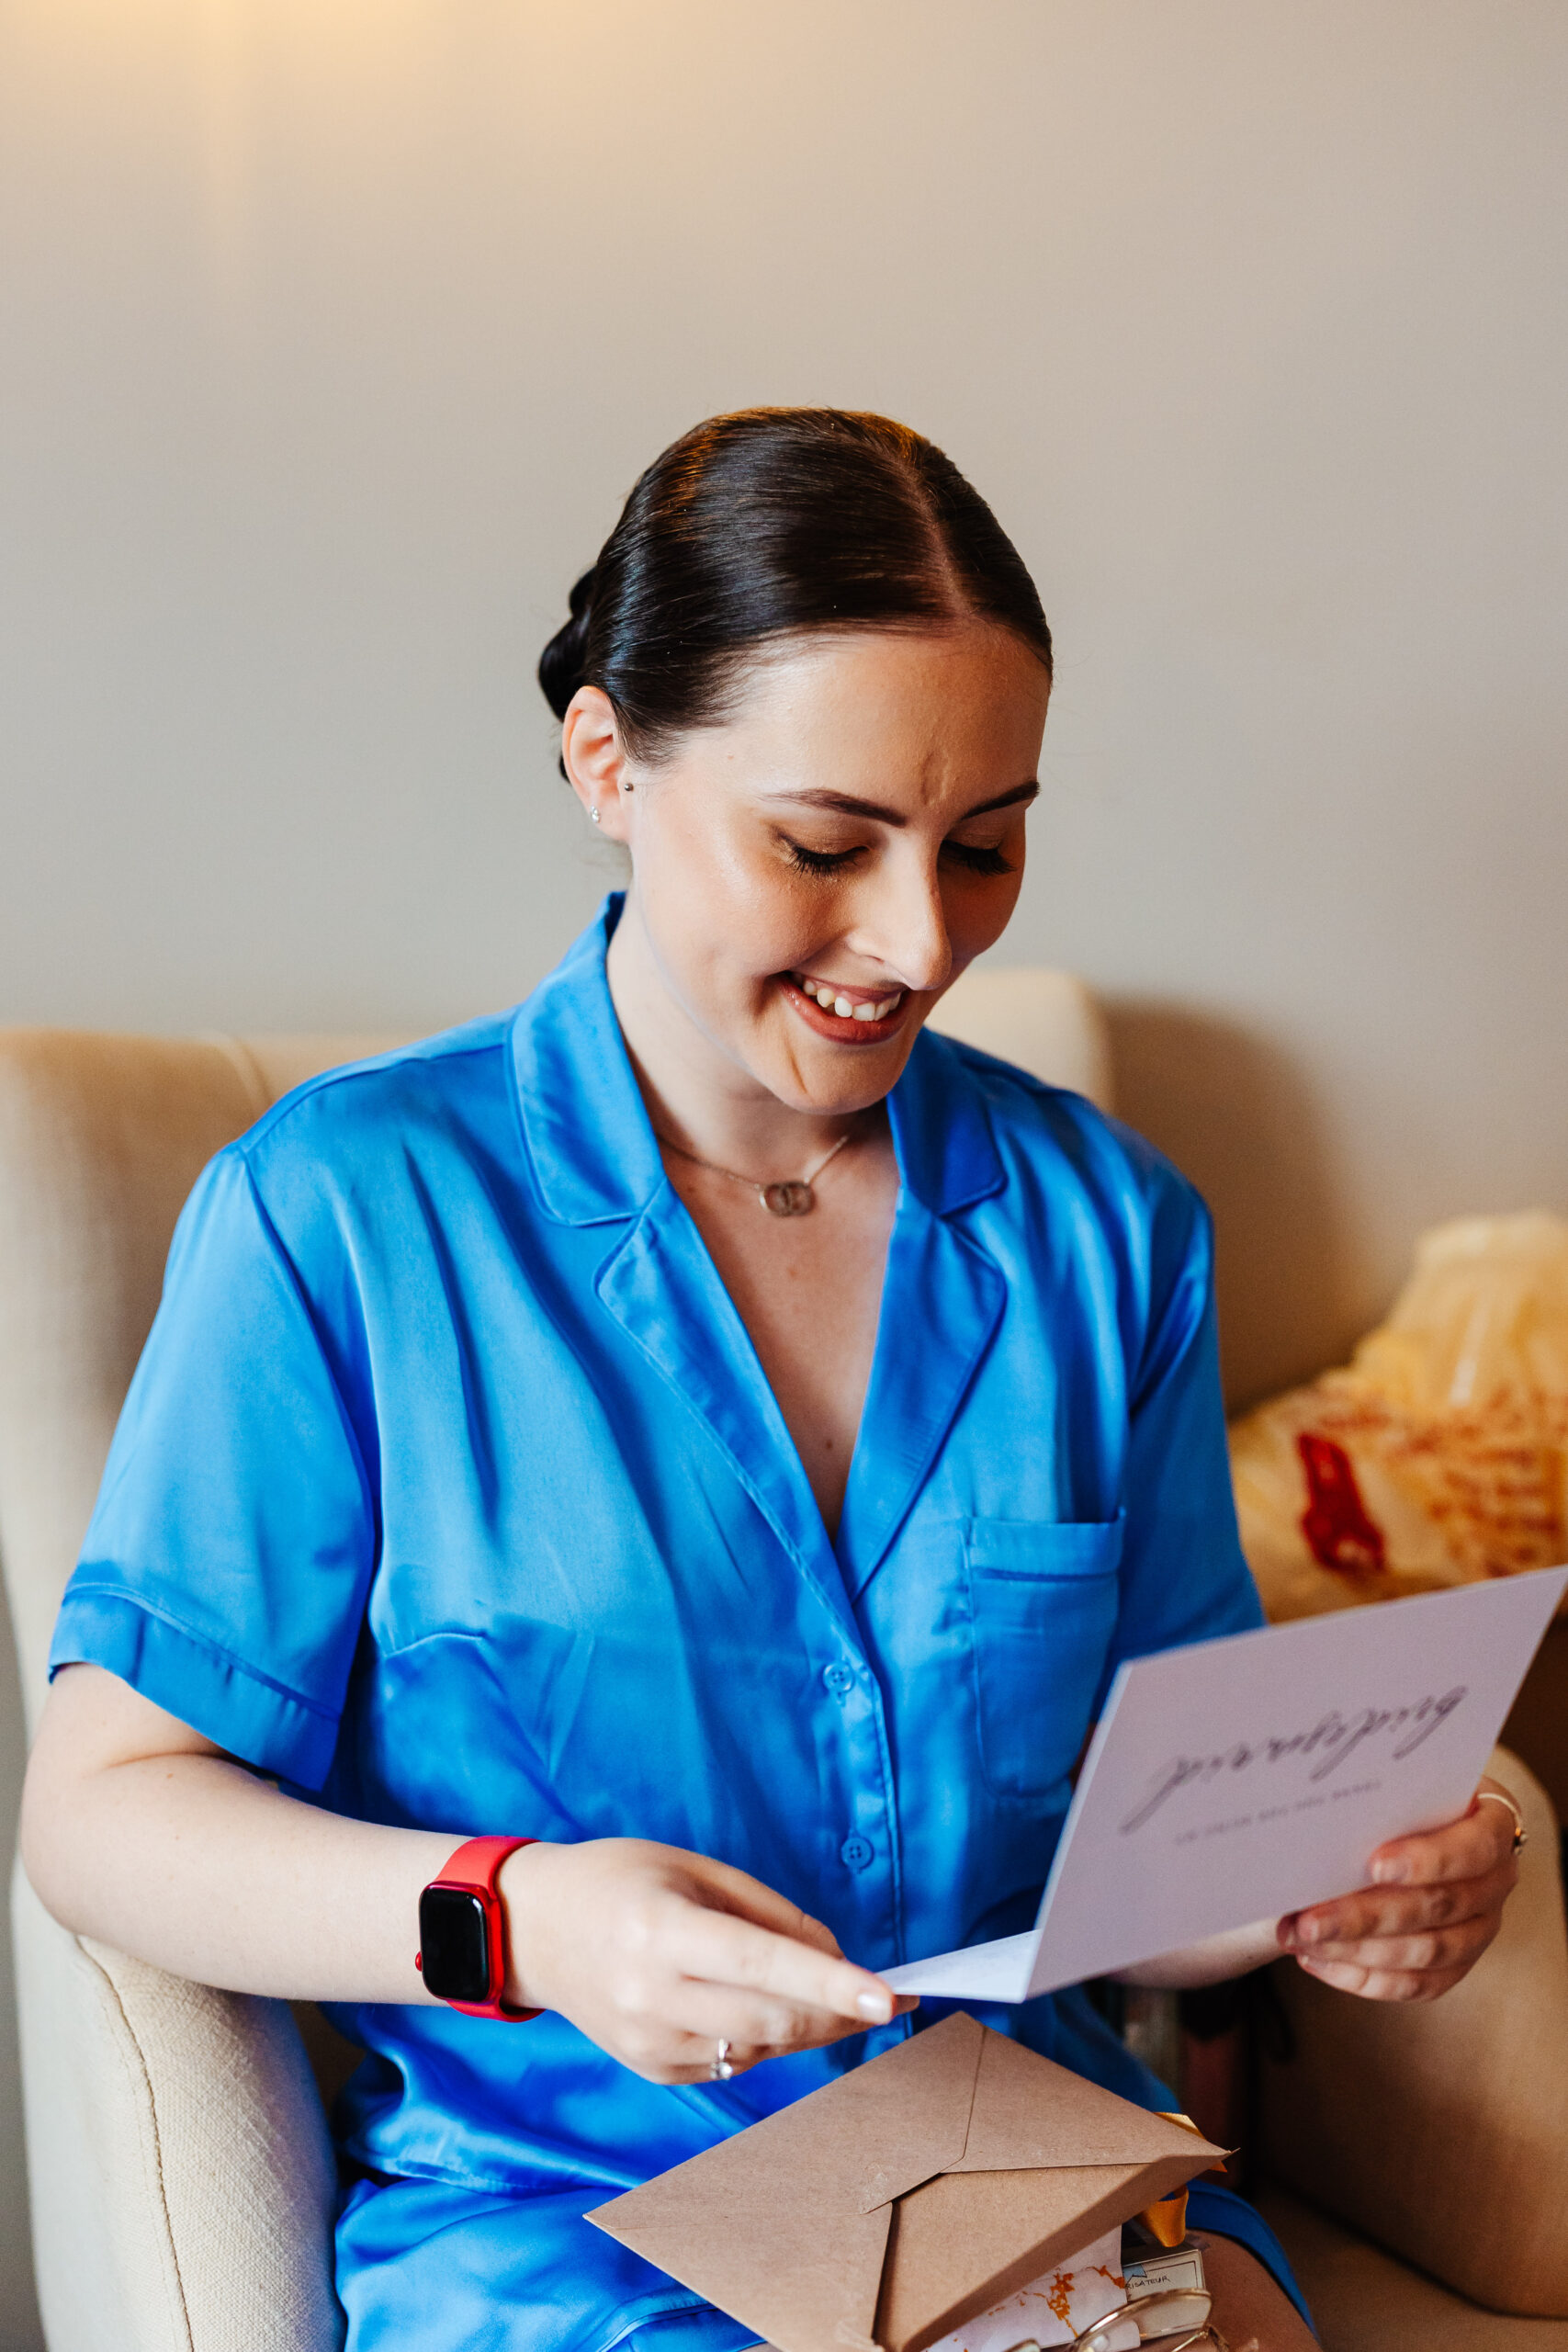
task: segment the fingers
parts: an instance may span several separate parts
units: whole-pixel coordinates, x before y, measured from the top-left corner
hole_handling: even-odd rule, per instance
[[[1505,1902],[1517,1877],[1511,1817],[1505,1806],[1476,1802],[1463,1818],[1435,1831],[1391,1842],[1371,1858],[1371,1886],[1280,1920],[1277,1939],[1309,1973],[1342,1991],[1381,2001],[1423,2001],[1437,1997],[1461,1980],[1496,1936]]]
[[[1401,1973],[1421,1973],[1471,1966],[1494,1939],[1499,1923],[1495,1913],[1470,1919],[1453,1928],[1414,1935],[1331,1942],[1297,1952],[1296,1957],[1303,1962],[1357,1965]]]
[[[700,1903],[720,1908],[840,1959],[842,1951],[828,1928],[787,1898],[739,1869],[709,1859],[680,1855],[688,1891]]]
[[[865,2028],[847,2025],[846,2018],[823,2010],[749,1994],[726,1985],[690,1983],[677,1987],[661,2004],[662,2018],[694,2042],[695,2053],[685,2060],[706,2073],[720,2038],[729,2044],[729,2062],[738,2073],[768,2058],[828,2045]]]
[[[1481,1877],[1499,1867],[1513,1853],[1514,1818],[1504,1804],[1473,1801],[1470,1811],[1460,1819],[1436,1830],[1389,1842],[1370,1857],[1370,1874],[1377,1884],[1436,1883]]]
[[[835,2018],[846,2025],[885,2024],[898,2011],[895,1995],[876,1976],[837,1954],[768,1929],[728,1913],[697,1908],[673,1896],[681,1914],[670,1923],[679,1940],[679,1973],[708,1984],[734,1987]]]
[[[647,1982],[626,1975],[614,1988],[617,2015],[614,2053],[637,2072],[656,2081],[696,2081],[709,2078],[721,2040],[731,2072],[739,2074],[769,2058],[828,2045],[866,2027],[822,2009],[753,1995],[731,1986],[691,1981]],[[897,2014],[916,2005],[911,1996],[897,2002]]]
[[[1277,1931],[1280,1946],[1324,1980],[1378,1999],[1428,1997],[1464,1973],[1495,1935],[1504,1902],[1517,1878],[1511,1819],[1505,1806],[1476,1802],[1465,1816],[1438,1829],[1391,1842],[1374,1852],[1369,1864],[1372,1886],[1281,1919]]]
[[[1419,1972],[1387,1969],[1348,1961],[1332,1961],[1300,1954],[1297,1961],[1305,1973],[1338,1990],[1373,2001],[1409,2004],[1435,2000],[1462,1980],[1472,1962],[1448,1969]]]
[[[1517,1876],[1511,1852],[1490,1872],[1467,1881],[1441,1882],[1407,1888],[1372,1887],[1282,1918],[1276,1932],[1282,1949],[1294,1951],[1356,1943],[1371,1939],[1419,1935],[1480,1917],[1496,1917]]]
[[[535,1866],[505,1886],[513,1956],[526,2005],[556,2007],[621,2063],[655,2082],[695,2082],[709,2076],[720,2040],[734,2072],[786,2051],[821,2046],[899,2016],[917,2005],[912,1996],[897,1996],[876,1975],[847,1960],[827,1927],[742,1871],[680,1849],[637,1840],[601,1840],[572,1847],[525,1849],[519,1859]]]

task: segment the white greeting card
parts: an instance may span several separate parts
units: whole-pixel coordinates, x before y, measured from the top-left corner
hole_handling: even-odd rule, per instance
[[[884,1972],[896,1990],[1012,2002],[1122,1968],[1368,1884],[1369,1857],[1385,1840],[1451,1821],[1464,1812],[1529,1663],[1568,1583],[1568,1568],[1554,1568],[1311,1618],[1161,1653],[1122,1666],[1089,1747],[1033,1930]]]

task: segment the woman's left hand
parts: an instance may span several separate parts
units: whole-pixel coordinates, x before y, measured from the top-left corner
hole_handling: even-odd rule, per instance
[[[1518,1878],[1513,1851],[1514,1822],[1507,1804],[1480,1802],[1481,1791],[1506,1794],[1498,1782],[1483,1780],[1468,1814],[1443,1828],[1391,1841],[1371,1856],[1372,1886],[1286,1917],[1278,1923],[1278,1941],[1306,1971],[1334,1987],[1374,2000],[1421,2001],[1436,1998],[1462,1979],[1498,1933],[1504,1902]]]

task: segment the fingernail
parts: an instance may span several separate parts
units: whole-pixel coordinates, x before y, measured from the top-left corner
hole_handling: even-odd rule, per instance
[[[1371,1875],[1374,1884],[1392,1884],[1403,1883],[1406,1876],[1406,1866],[1398,1860],[1378,1860],[1372,1865]]]
[[[1285,1948],[1292,1948],[1297,1939],[1298,1915],[1289,1915],[1280,1919],[1277,1924],[1277,1939]]]
[[[891,2019],[891,1996],[866,1992],[857,1997],[856,2005],[857,2012],[862,2018],[873,2023],[886,2023]]]

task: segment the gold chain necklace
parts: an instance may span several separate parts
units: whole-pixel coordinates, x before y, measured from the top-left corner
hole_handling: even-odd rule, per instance
[[[776,1217],[795,1217],[810,1212],[815,1205],[814,1183],[827,1166],[852,1138],[849,1133],[841,1135],[799,1179],[764,1183],[709,1161],[656,1129],[659,1140],[669,1149],[695,1165],[753,1191],[761,1206]]]

